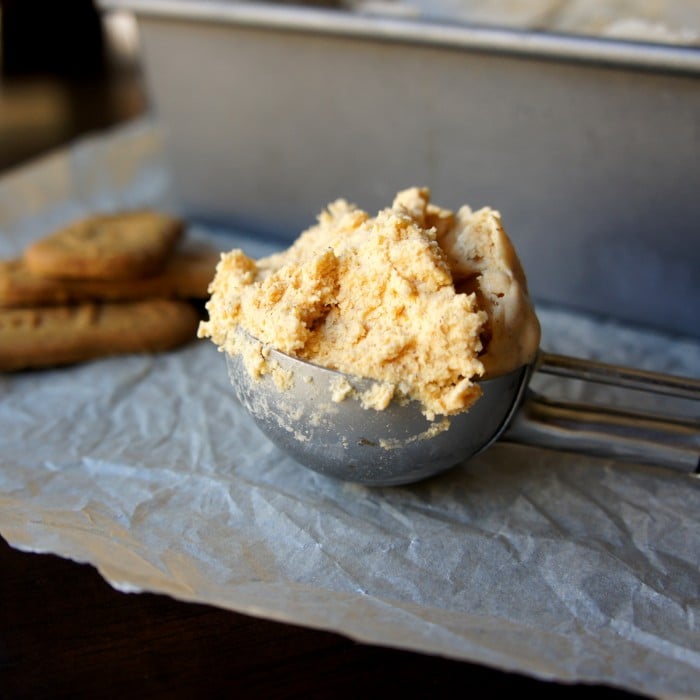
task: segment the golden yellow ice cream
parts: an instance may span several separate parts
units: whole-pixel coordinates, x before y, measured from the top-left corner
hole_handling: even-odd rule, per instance
[[[209,338],[223,351],[233,354],[243,351],[236,330],[239,325],[264,344],[315,364],[380,382],[372,407],[382,409],[394,398],[420,400],[426,416],[451,415],[468,409],[480,397],[479,378],[506,373],[534,360],[539,345],[540,327],[527,291],[526,277],[497,212],[485,207],[475,212],[465,205],[456,213],[432,204],[428,188],[411,188],[398,193],[392,205],[373,217],[341,198],[320,214],[317,224],[303,233],[287,251],[254,261],[238,249],[222,255],[209,291],[208,320],[201,323],[198,335]]]

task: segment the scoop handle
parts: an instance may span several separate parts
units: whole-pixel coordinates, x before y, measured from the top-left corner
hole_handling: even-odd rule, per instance
[[[537,371],[558,376],[620,387],[696,401],[700,401],[700,381],[692,378],[655,372],[552,353],[541,352],[538,360]]]
[[[665,467],[693,475],[700,475],[700,418],[668,416],[587,403],[576,403],[550,399],[529,388],[501,440]],[[700,382],[694,379],[646,371],[542,352],[537,371],[579,380],[606,384],[684,399],[700,401]]]

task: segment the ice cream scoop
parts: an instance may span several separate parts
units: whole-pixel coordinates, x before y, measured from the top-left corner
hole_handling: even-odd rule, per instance
[[[508,373],[479,382],[483,394],[469,410],[447,417],[425,418],[420,402],[394,400],[383,411],[366,407],[363,398],[373,391],[377,382],[331,370],[288,355],[266,346],[239,329],[247,337],[250,353],[225,354],[229,375],[236,397],[271,441],[302,465],[333,478],[375,486],[397,485],[420,481],[454,467],[490,447],[497,439],[660,466],[698,475],[700,455],[700,422],[697,418],[671,417],[591,405],[551,401],[529,387],[534,372],[552,373],[586,381],[599,382],[696,401],[700,401],[700,381],[541,352],[535,362]],[[251,356],[265,363],[266,370],[260,374],[251,370]]]

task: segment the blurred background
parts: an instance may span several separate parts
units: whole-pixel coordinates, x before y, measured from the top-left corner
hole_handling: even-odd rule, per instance
[[[138,30],[133,16],[125,12],[115,12],[100,16],[92,0],[72,0],[65,2],[50,0],[0,0],[0,171],[5,171],[48,150],[61,146],[79,135],[103,129],[140,115],[148,108],[138,55]]]
[[[141,114],[149,107],[139,57],[138,27],[134,16],[125,11],[98,12],[96,0],[0,0],[0,171],[6,170],[44,151],[62,145],[78,135],[108,127]],[[371,14],[457,20],[486,24],[673,43],[700,45],[700,0],[688,0],[456,0],[277,0],[277,4],[335,7]]]
[[[61,146],[77,136],[108,127],[137,116],[148,110],[148,98],[139,61],[139,36],[135,17],[127,11],[99,12],[96,0],[0,0],[0,171],[6,170],[47,150]],[[700,0],[452,0],[278,0],[270,3],[340,8],[368,14],[462,21],[484,24],[691,45],[700,45]]]

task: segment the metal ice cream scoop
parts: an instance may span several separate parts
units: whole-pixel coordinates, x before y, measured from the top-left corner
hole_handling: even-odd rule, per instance
[[[241,355],[226,355],[229,376],[238,400],[250,413],[261,430],[275,444],[302,465],[337,479],[377,486],[406,484],[431,477],[473,457],[499,440],[509,441],[666,467],[691,474],[700,473],[700,418],[664,416],[606,407],[549,400],[529,387],[531,379],[536,371],[696,401],[700,401],[700,381],[541,352],[535,362],[504,375],[480,382],[483,394],[467,412],[430,421],[423,415],[420,403],[393,401],[383,410],[363,407],[361,397],[375,382],[321,367],[270,348],[251,338],[265,354],[270,372],[254,378]]]

